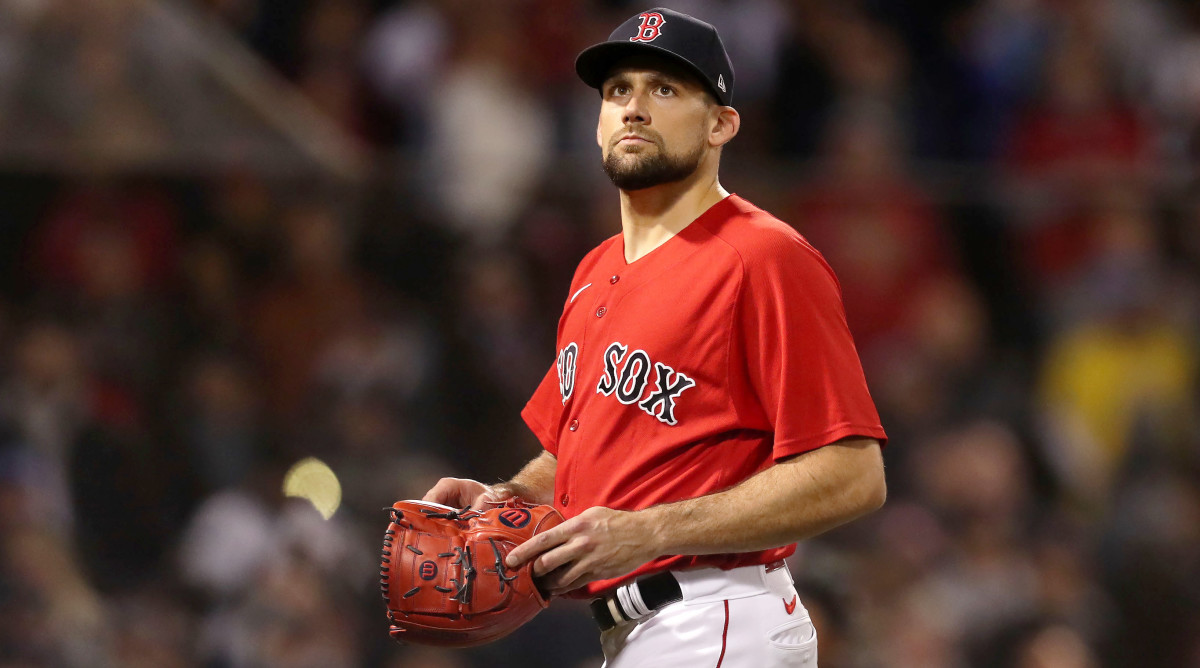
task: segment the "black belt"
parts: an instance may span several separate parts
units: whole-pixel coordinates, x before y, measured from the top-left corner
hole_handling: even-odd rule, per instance
[[[651,613],[683,598],[680,585],[671,572],[666,571],[640,578],[634,582],[620,587],[609,594],[592,600],[590,606],[594,618],[602,631],[615,627],[618,623],[636,620],[647,616]]]

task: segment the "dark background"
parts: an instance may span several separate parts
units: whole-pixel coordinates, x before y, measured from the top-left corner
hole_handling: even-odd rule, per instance
[[[201,0],[166,2],[40,0],[0,5],[0,667],[598,667],[596,634],[581,605],[561,601],[506,641],[473,651],[430,651],[390,643],[375,579],[385,505],[422,494],[442,474],[499,481],[539,451],[517,413],[554,358],[554,330],[576,261],[620,227],[616,193],[601,174],[593,135],[598,97],[573,77],[573,55],[645,6],[596,1]],[[1200,667],[1200,432],[1198,428],[1200,15],[1194,3],[1145,0],[695,1],[671,5],[719,25],[735,65],[742,133],[726,151],[721,183],[792,224],[822,250],[839,276],[851,326],[888,433],[889,504],[872,516],[802,545],[790,566],[821,633],[821,667]],[[329,463],[345,494],[331,521],[280,491],[285,470],[309,455]]]

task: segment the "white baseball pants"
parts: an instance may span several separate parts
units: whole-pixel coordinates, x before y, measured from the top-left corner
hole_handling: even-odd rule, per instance
[[[674,572],[684,599],[668,605],[643,620],[623,623],[602,633],[601,640],[605,659],[604,668],[817,668],[817,638],[807,610],[799,600],[786,566],[768,572],[766,566],[751,566],[726,571],[716,568]]]

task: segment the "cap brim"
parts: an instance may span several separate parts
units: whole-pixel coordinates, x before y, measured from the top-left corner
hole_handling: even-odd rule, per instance
[[[649,44],[626,41],[610,41],[597,44],[582,51],[576,58],[575,67],[577,75],[590,87],[600,89],[612,69],[620,60],[633,55],[656,55],[680,65],[693,73],[714,95],[719,102],[724,97],[716,90],[713,84],[699,67],[671,51]]]

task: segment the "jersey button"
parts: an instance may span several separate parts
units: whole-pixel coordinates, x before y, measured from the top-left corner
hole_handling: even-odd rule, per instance
[[[577,430],[579,426],[579,422],[577,419],[573,419],[569,425],[569,430],[573,432]]]
[[[615,285],[620,279],[621,278],[617,275],[613,275],[610,279],[610,284],[614,284]]]
[[[564,493],[560,499],[561,506],[566,507],[568,504],[570,499],[569,494]]]
[[[601,318],[605,315],[606,311],[606,307],[602,306],[597,309],[596,314],[595,314],[597,318]]]

